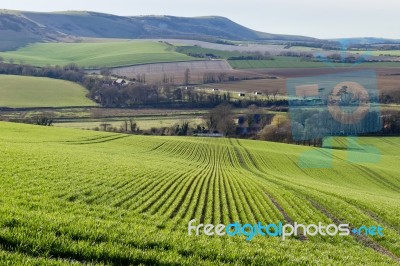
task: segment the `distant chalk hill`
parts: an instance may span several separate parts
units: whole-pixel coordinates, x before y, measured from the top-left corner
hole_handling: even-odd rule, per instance
[[[240,25],[226,18],[213,16],[205,17],[196,17],[190,18],[167,16],[145,16],[127,17],[91,12],[69,12],[43,13],[5,10],[0,10],[0,50],[11,50],[33,42],[48,41],[59,41],[72,40],[76,37],[117,38],[127,38],[131,39],[150,38],[181,38],[214,41],[223,39],[232,40],[251,40],[255,41],[262,40],[307,41],[316,41],[316,39],[307,37],[271,34],[255,31]]]

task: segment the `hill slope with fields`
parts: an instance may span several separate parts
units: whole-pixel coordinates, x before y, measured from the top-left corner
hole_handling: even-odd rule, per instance
[[[174,47],[164,43],[147,41],[118,41],[116,42],[102,42],[80,43],[38,43],[26,46],[15,51],[7,52],[0,52],[0,56],[7,60],[13,59],[14,61],[37,66],[56,65],[66,65],[71,63],[75,63],[82,67],[90,67],[95,68],[107,66],[112,67],[161,62],[170,62],[195,60],[197,59],[174,51]]]
[[[334,150],[246,140],[179,137],[164,137],[136,136],[4,123],[0,123],[0,168],[1,174],[0,237],[0,261],[12,264],[31,263],[78,264],[85,262],[112,264],[182,264],[186,265],[239,264],[277,265],[282,264],[302,265],[317,264],[376,265],[397,265],[400,254],[400,196],[400,169],[397,165],[400,146],[400,138],[361,138],[357,144],[353,138],[351,155],[341,148],[346,144],[342,138],[335,139]],[[191,219],[214,224],[238,221],[244,223],[266,222],[331,223],[349,223],[353,226],[380,224],[384,229],[385,237],[291,237],[284,241],[274,237],[266,239],[259,236],[248,242],[242,237],[226,237],[188,236],[187,225]],[[376,163],[349,163],[347,158],[372,158],[377,155],[364,145],[374,145],[381,153]],[[331,168],[299,168],[297,164],[300,157],[309,162],[309,166],[331,165]]]
[[[35,107],[56,107],[79,106],[94,106],[97,105],[85,96],[87,92],[86,89],[79,85],[71,82],[46,78],[7,75],[0,75],[0,107],[24,108]]]
[[[254,41],[261,40],[312,41],[317,41],[317,39],[306,37],[263,33],[252,30],[236,23],[226,18],[214,16],[188,18],[184,17],[164,16],[145,16],[127,17],[91,12],[71,12],[45,13],[18,11],[0,10],[0,33],[2,37],[0,41],[0,50],[10,50],[31,43],[41,41],[49,41],[70,39],[76,37],[113,38],[135,39],[152,38],[161,38],[196,39],[214,41],[221,39]]]

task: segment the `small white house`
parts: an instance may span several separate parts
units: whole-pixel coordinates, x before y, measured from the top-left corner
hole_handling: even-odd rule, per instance
[[[113,81],[113,85],[121,86],[126,85],[127,85],[127,81],[123,79],[118,79]]]
[[[254,92],[254,95],[259,96],[257,95],[262,95],[262,92]]]
[[[244,97],[245,95],[245,93],[238,93],[239,98],[240,97]]]

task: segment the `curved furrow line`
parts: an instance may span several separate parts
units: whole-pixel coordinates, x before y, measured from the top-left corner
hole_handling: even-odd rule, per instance
[[[164,215],[169,212],[171,213],[167,216],[171,219],[173,219],[178,214],[184,203],[188,198],[191,194],[190,192],[194,187],[195,189],[198,182],[195,182],[199,180],[199,176],[201,172],[200,171],[196,173],[198,174],[193,175],[193,177],[189,183],[179,191],[179,195],[175,198],[178,199],[179,197],[179,201],[175,201],[170,203],[169,207],[165,209],[162,213]],[[173,206],[174,202],[178,202],[177,203],[174,208]],[[169,208],[173,207],[173,209],[172,210]]]
[[[291,191],[297,196],[297,200],[304,198],[305,200],[310,199],[320,202],[324,202],[319,198],[315,198],[315,193],[306,192],[301,190],[300,191],[300,187],[309,191],[310,188],[301,185],[294,187],[288,184],[283,183],[277,180],[272,180],[268,178],[264,177],[265,179],[278,185],[279,186],[283,186],[287,191]],[[353,211],[347,215],[350,220],[355,220],[359,222],[364,219],[359,215],[366,215],[354,205]],[[338,196],[334,194],[330,195],[332,193],[327,193],[323,191],[319,191],[317,188],[313,191],[317,191],[323,195],[323,199],[326,200],[329,198],[328,194],[336,200],[336,204],[329,204],[330,207],[334,207],[338,204],[337,200],[340,200]],[[348,210],[348,207],[341,206],[339,209],[341,215],[345,214],[344,210]],[[313,206],[312,208],[315,209],[314,215],[320,213],[328,218],[324,213]],[[389,234],[396,234],[398,233],[389,231]],[[380,242],[373,244],[381,246]],[[360,212],[360,214],[357,214],[357,217],[355,217],[356,212]],[[346,200],[344,200],[344,204],[348,204]],[[350,221],[346,219],[342,221],[348,222]],[[371,239],[370,238],[369,241],[377,242]],[[327,209],[327,206],[323,207]],[[260,178],[263,178],[262,175]],[[386,248],[381,247],[384,249]]]
[[[192,184],[198,172],[195,168],[190,171],[184,173],[185,178],[181,183],[177,183],[177,182],[171,186],[169,190],[165,192],[162,196],[154,202],[148,204],[145,209],[144,209],[140,212],[149,212],[153,215],[158,214],[164,215],[171,204],[177,200],[178,196],[185,188],[188,184]]]
[[[231,189],[232,198],[233,198],[235,206],[236,206],[237,214],[240,222],[246,223],[249,222],[248,216],[249,217],[253,216],[252,215],[251,211],[248,210],[248,205],[244,204],[243,203],[244,199],[243,199],[241,194],[240,193],[234,178],[233,179],[231,175],[228,179],[228,184]]]
[[[237,157],[239,164],[246,170],[252,173],[253,171],[248,164],[249,164],[249,160],[251,160],[251,158],[248,158],[249,156],[248,152],[247,154],[247,158],[241,153],[238,147],[237,147],[231,142],[233,146],[234,151]],[[263,210],[263,209],[258,203],[257,205],[259,206],[255,206],[256,209],[255,213],[258,213],[258,218],[261,219],[265,216],[263,214],[262,216]],[[274,205],[270,205],[270,208],[274,208],[275,207]],[[246,197],[246,202],[248,203],[249,201]],[[253,202],[258,202],[256,201],[258,200],[255,201],[252,199]],[[255,167],[254,163],[253,166],[254,167]]]
[[[129,209],[133,203],[130,203],[130,201],[136,198],[142,202],[143,202],[146,196],[151,197],[150,192],[154,190],[156,190],[168,183],[174,180],[168,178],[174,175],[173,171],[172,173],[171,171],[170,175],[166,175],[159,183],[160,180],[156,180],[144,189],[136,191],[138,192],[136,193],[131,193],[135,195],[126,195],[124,196],[120,199],[116,199],[114,204],[113,205],[113,206],[118,207],[123,207],[127,209]],[[138,200],[137,203],[139,202]]]
[[[198,178],[195,179],[195,184],[191,186],[189,191],[188,192],[187,197],[186,195],[184,199],[183,196],[174,210],[170,215],[171,218],[178,217],[179,217],[179,221],[177,221],[178,224],[180,220],[181,220],[188,214],[190,207],[194,201],[197,194],[196,192],[199,187],[199,185],[202,186],[204,182],[204,178],[202,177],[204,173],[204,169],[207,169],[207,164],[206,166],[201,168],[203,169],[199,171]],[[205,157],[205,151],[204,149],[200,149],[201,154],[199,154],[199,156],[204,158],[205,161],[207,157],[206,155]],[[177,214],[181,213],[181,215]],[[194,211],[193,214],[191,215],[194,215]]]
[[[279,212],[276,208],[275,203],[274,205],[270,198],[271,197],[267,197],[264,190],[260,188],[260,186],[255,184],[254,180],[252,179],[250,184],[248,184],[246,189],[252,192],[248,194],[251,198],[251,201],[255,204],[257,211],[259,214],[259,218],[258,216],[259,221],[265,220],[266,221],[279,221],[280,216]],[[242,178],[242,182],[246,185],[246,181],[245,178]],[[249,179],[249,177],[246,178]]]
[[[219,164],[217,164],[216,167],[215,177],[213,181],[213,192],[212,207],[213,213],[211,218],[211,222],[212,224],[216,224],[220,223],[222,213],[221,204],[219,200],[221,198],[219,197],[220,193],[219,187],[221,171],[220,170]]]
[[[103,140],[99,140],[87,142],[79,142],[69,143],[65,143],[65,145],[87,145],[103,143],[121,139],[126,138],[131,136],[129,135],[124,135],[120,136],[116,136],[102,139]]]
[[[375,218],[379,216],[374,213],[374,211],[369,208],[365,207],[367,206],[362,207],[361,206],[352,204],[354,206],[361,210],[363,213],[367,215],[372,219],[378,222],[378,223],[382,223],[386,224],[387,227],[391,227],[398,232],[399,232],[399,228],[395,227],[396,226],[391,225],[391,223],[381,219],[383,218],[380,215],[378,220]],[[317,188],[310,188],[310,187],[299,184],[298,183],[297,187],[302,187],[307,190],[312,189],[315,191],[317,191],[326,195],[328,195],[341,199],[345,201],[349,204],[351,204],[348,199],[342,196],[338,195],[334,193],[330,193],[319,189]],[[284,186],[284,188],[289,190],[294,188],[288,186],[280,181],[268,179],[265,175],[265,179],[267,179],[272,182],[278,185]],[[279,179],[279,178],[276,174],[272,175]],[[263,172],[263,168],[261,168],[262,170]]]
[[[215,157],[213,153],[213,149],[208,149],[210,158],[211,158],[210,171],[208,175],[207,182],[205,189],[204,201],[202,205],[202,208],[200,218],[200,223],[204,223],[206,217],[208,206],[208,201],[211,187],[210,185],[213,179],[214,179],[215,167],[216,162],[215,161]]]
[[[182,196],[180,201],[178,203],[174,210],[170,215],[169,217],[174,220],[174,227],[172,228],[176,229],[177,227],[181,222],[188,214],[191,207],[191,206],[195,206],[191,203],[194,201],[196,194],[197,196],[196,191],[198,191],[200,185],[201,187],[204,182],[204,178],[199,177],[194,180],[195,181],[190,188],[187,194],[187,196]],[[191,220],[191,217],[187,218]]]
[[[144,188],[158,181],[154,179],[148,179],[140,180],[134,179],[129,182],[126,186],[118,190],[108,190],[101,194],[99,197],[91,199],[91,203],[101,204],[105,204],[111,199],[111,204],[116,201],[117,201],[122,197],[126,197],[127,200],[136,196],[140,190],[141,191]],[[118,204],[113,206],[118,207],[121,206]],[[140,185],[138,187],[138,182],[140,182]],[[121,201],[126,201],[125,199]]]
[[[237,221],[239,217],[236,215],[237,213],[238,212],[233,199],[232,192],[227,180],[229,177],[227,176],[229,175],[224,173],[222,177],[223,189],[225,197],[223,198],[226,200],[221,199],[225,204],[223,205],[226,205],[228,212],[228,221],[229,223],[233,223],[235,219]]]
[[[144,174],[139,180],[135,178],[131,179],[126,187],[122,187],[117,191],[115,191],[103,200],[105,201],[111,198],[113,202],[117,202],[116,208],[118,207],[123,203],[128,201],[133,198],[138,194],[144,191],[150,187],[154,184],[157,184],[164,180],[169,176],[174,174],[174,171],[166,171],[164,177],[159,178],[158,175],[159,171],[155,169],[150,172]],[[145,178],[144,183],[142,183],[138,186],[138,182]],[[147,176],[152,175],[151,178]],[[132,187],[134,187],[133,189],[132,191]]]
[[[153,169],[148,172],[139,172],[139,175],[130,179],[124,179],[118,182],[114,185],[109,186],[106,191],[95,197],[88,199],[88,203],[96,202],[97,204],[104,203],[111,198],[114,200],[119,195],[124,195],[128,190],[130,193],[134,193],[149,184],[156,181],[156,177],[157,170]],[[150,178],[147,176],[151,176],[153,175],[155,176]],[[138,182],[141,182],[139,186],[137,186]],[[135,189],[132,192],[131,189],[133,188]]]
[[[171,187],[172,186],[181,180],[185,178],[185,174],[186,173],[182,172],[179,174],[173,174],[169,177],[168,177],[162,180],[164,181],[153,187],[146,190],[147,191],[141,191],[144,192],[139,194],[141,194],[138,201],[129,201],[124,204],[124,207],[127,209],[133,210],[141,212],[150,204],[154,204],[160,196],[160,195],[164,195]]]
[[[241,161],[245,163],[244,168],[255,175],[265,180],[266,179],[265,174],[265,173],[260,172],[259,168],[256,161],[253,156],[247,149],[242,146],[241,147],[245,152],[245,156],[241,154],[237,147],[237,155],[242,157]],[[280,212],[282,216],[286,218],[289,216],[286,211],[282,212],[283,209],[280,204],[278,209],[278,205],[276,203],[280,202],[272,195],[271,191],[265,191],[269,198],[275,206]],[[246,159],[242,158],[246,157]],[[289,220],[293,220],[292,218]]]
[[[380,186],[398,193],[399,191],[400,193],[400,187],[395,184],[391,182],[381,175],[377,173],[370,168],[366,168],[365,166],[354,164],[348,164],[351,166],[359,170],[363,173],[374,183]]]
[[[208,163],[207,168],[205,168],[205,171],[202,176],[203,181],[197,193],[196,192],[197,198],[193,198],[193,204],[194,206],[190,219],[195,219],[197,216],[199,219],[203,211],[201,210],[205,207],[200,203],[204,202],[205,195],[204,191],[207,190],[206,184],[208,183],[211,175],[212,168],[210,167],[209,167],[212,163],[210,159],[209,165]]]

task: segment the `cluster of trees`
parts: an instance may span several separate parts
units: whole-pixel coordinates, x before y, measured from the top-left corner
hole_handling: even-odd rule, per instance
[[[233,115],[232,106],[227,102],[221,104],[210,110],[206,118],[206,125],[210,133],[220,133],[224,135],[233,135],[236,131],[236,127],[234,122]]]
[[[227,59],[229,60],[274,60],[274,59],[269,52],[266,52],[262,53],[258,51],[254,52],[246,52],[241,55],[236,56],[232,56]]]
[[[400,111],[397,111],[389,110],[382,113],[382,133],[385,135],[399,135],[400,133]]]
[[[376,111],[368,112],[359,122],[351,124],[342,123],[333,118],[331,114],[326,110],[303,110],[299,109],[289,117],[284,115],[277,115],[273,118],[272,122],[263,128],[258,135],[259,139],[264,140],[288,143],[307,145],[321,146],[324,137],[329,136],[343,136],[366,135],[396,135],[400,134],[400,112],[396,111],[386,111],[382,114]]]
[[[149,129],[145,130],[140,129],[137,123],[132,119],[126,119],[128,120],[123,120],[119,126],[114,126],[110,123],[106,121],[101,123],[96,127],[92,130],[99,131],[103,131],[123,133],[127,134],[148,135],[176,136],[184,136],[191,135],[202,132],[208,132],[203,125],[197,125],[194,127],[190,126],[189,122],[185,121],[184,120],[170,127],[153,127]]]
[[[155,85],[150,85],[138,83],[133,83],[126,86],[120,87],[113,86],[104,82],[101,86],[97,86],[90,91],[89,96],[97,101],[106,107],[130,107],[147,105],[150,106],[192,106],[207,107],[216,105],[224,101],[230,101],[231,97],[229,93],[219,94],[212,94],[196,90],[192,88],[171,86],[167,84],[163,86]]]
[[[119,127],[112,126],[112,123],[104,122],[94,129],[95,130],[110,131],[131,134],[154,135],[171,135],[182,136],[191,135],[199,133],[220,133],[226,136],[236,136],[237,125],[235,121],[234,107],[225,101],[217,106],[209,110],[209,111],[204,118],[204,122],[196,125],[190,125],[190,123],[184,120],[170,127],[153,127],[147,130],[141,130],[133,119],[124,120]],[[252,104],[247,110],[245,114],[248,122],[248,126],[257,123],[265,122],[262,109]],[[259,121],[255,121],[254,118],[256,114],[262,115]]]
[[[35,116],[32,117],[30,121],[31,121],[32,125],[33,124],[44,126],[52,126],[54,121],[55,116],[54,113],[50,112],[44,112],[46,113],[39,114]]]
[[[292,47],[293,46],[298,46],[314,48],[320,48],[326,50],[340,50],[341,48],[341,47],[340,43],[332,41],[321,41],[317,42],[295,42],[287,44],[288,43],[281,43],[286,45],[284,49],[288,49]]]
[[[61,67],[60,66],[50,67],[51,66],[41,67],[41,68],[28,65],[11,64],[2,62],[0,60],[0,74],[13,75],[33,76],[40,77],[47,77],[57,79],[61,79],[80,83],[84,81],[85,77],[84,71],[75,64],[71,64]]]
[[[235,107],[240,107],[245,108],[253,104],[264,107],[279,106],[287,106],[288,101],[283,99],[276,99],[277,94],[277,90],[272,90],[267,94],[267,99],[254,97],[250,99],[234,100],[229,92],[219,93],[210,93],[203,90],[197,90],[192,87],[180,87],[168,84],[160,85],[151,85],[139,83],[134,83],[121,87],[113,86],[106,82],[102,82],[94,79],[85,86],[91,88],[88,96],[100,103],[103,107],[134,107],[141,106],[164,107],[174,107],[179,108],[194,107],[207,108],[214,107],[221,103],[226,102],[230,103]]]
[[[203,73],[203,83],[205,84],[212,83],[223,82],[228,80],[231,81],[235,80],[235,77],[233,76],[228,76],[227,73],[223,72],[217,73],[213,72]]]
[[[94,130],[99,131],[99,130],[106,131],[117,132],[122,133],[137,134],[141,132],[139,127],[138,127],[136,122],[132,119],[128,119],[123,121],[122,120],[120,127],[113,127],[112,124],[106,121],[99,124],[99,127],[95,127]]]
[[[295,57],[308,58],[312,58],[313,56],[313,54],[309,52],[305,52],[291,51],[283,51],[279,54],[280,56]]]
[[[354,63],[358,60],[357,59],[354,55],[350,55],[342,56],[342,55],[338,53],[333,53],[335,54],[328,55],[327,58],[329,60],[332,62],[343,63]]]
[[[50,112],[44,112],[36,114],[30,117],[24,118],[9,118],[5,121],[20,123],[32,124],[36,125],[45,126],[53,126],[56,116],[55,113],[48,111]]]
[[[306,61],[316,60],[320,60],[325,59],[320,56],[321,55],[314,56],[312,53],[308,52],[288,51],[283,51],[278,55],[282,56],[293,57],[298,57]],[[342,63],[355,63],[357,60],[356,56],[352,55],[347,55],[343,58],[342,55],[338,53],[334,53],[329,55],[325,58],[327,59],[331,62]]]
[[[270,141],[288,143],[293,143],[290,121],[288,117],[284,115],[275,115],[270,124],[266,125],[259,133],[258,135],[258,139],[263,140]]]
[[[379,102],[384,104],[399,103],[400,103],[400,90],[392,90],[389,92],[382,92],[379,98]]]
[[[320,41],[316,42],[302,42],[282,43],[280,44],[285,45],[285,49],[289,49],[289,48],[297,46],[315,48],[320,48],[324,50],[343,50],[343,46],[340,42],[334,41]],[[400,45],[394,42],[394,43],[390,44],[384,43],[386,44],[379,44],[357,43],[348,43],[346,47],[346,49],[351,50],[398,50],[400,49]]]

